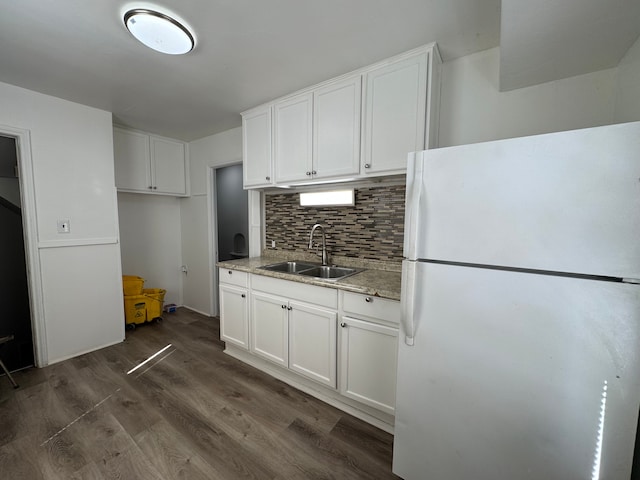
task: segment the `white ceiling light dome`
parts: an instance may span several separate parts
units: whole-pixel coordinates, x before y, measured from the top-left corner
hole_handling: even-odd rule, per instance
[[[159,52],[172,55],[178,55],[185,54],[191,51],[195,45],[195,41],[194,37],[188,29],[178,21],[167,15],[153,10],[142,8],[128,10],[124,15],[124,22],[126,27],[135,38],[148,47]]]

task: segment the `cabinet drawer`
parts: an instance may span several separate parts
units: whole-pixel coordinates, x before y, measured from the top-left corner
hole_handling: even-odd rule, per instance
[[[363,316],[397,324],[400,322],[400,302],[392,300],[377,297],[358,294],[347,292],[341,292],[342,296],[342,300],[343,312],[358,316]]]
[[[248,287],[248,273],[240,271],[223,268],[219,268],[219,282],[222,283],[239,286],[240,287]]]
[[[258,275],[253,275],[251,283],[252,290],[257,290],[275,295],[283,296],[288,299],[301,301],[321,306],[332,309],[337,309],[338,305],[338,299],[337,290],[330,288],[289,281]]]

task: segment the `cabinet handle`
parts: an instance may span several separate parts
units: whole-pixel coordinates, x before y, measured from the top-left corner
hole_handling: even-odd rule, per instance
[[[286,309],[288,307],[285,305],[281,305],[282,310],[283,309]]]
[[[340,325],[343,329],[344,328],[348,325],[344,322],[341,322]]]
[[[154,187],[150,186],[149,185],[148,189],[152,189]]]
[[[293,308],[289,306],[288,308],[287,306],[287,310],[291,311],[292,309]]]
[[[372,302],[372,299],[369,297],[365,297],[365,302],[370,303]]]
[[[230,275],[234,272],[230,270],[228,272],[229,276]]]
[[[270,181],[270,176],[267,176],[265,177],[267,181]]]
[[[153,189],[156,190],[157,190],[157,186],[153,186]]]
[[[306,173],[307,176],[310,176],[311,174],[310,170],[309,172],[308,170]]]
[[[368,169],[369,167],[370,169],[370,165],[371,164],[368,163],[364,164],[364,168]]]
[[[244,294],[245,293],[241,294],[241,298],[245,298],[247,296]]]
[[[312,173],[312,175],[316,175],[318,173],[314,170],[310,173]]]

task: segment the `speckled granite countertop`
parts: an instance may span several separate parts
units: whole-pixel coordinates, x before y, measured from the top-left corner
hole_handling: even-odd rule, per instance
[[[348,261],[344,259],[331,259],[332,264],[362,268],[367,268],[364,271],[337,281],[330,281],[312,278],[294,274],[268,271],[259,269],[259,267],[293,259],[301,261],[309,261],[308,257],[304,258],[297,256],[264,256],[217,262],[217,267],[235,270],[309,284],[338,289],[395,300],[400,300],[401,277],[400,265],[371,261]],[[315,257],[313,261],[317,263]]]

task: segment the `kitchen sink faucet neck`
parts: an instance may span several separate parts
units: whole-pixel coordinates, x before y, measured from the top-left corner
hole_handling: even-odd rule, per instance
[[[313,248],[313,239],[315,230],[319,228],[322,234],[322,265],[325,266],[329,264],[329,259],[326,247],[326,242],[325,227],[321,224],[317,224],[313,225],[310,235],[309,246],[308,248],[311,249]]]

